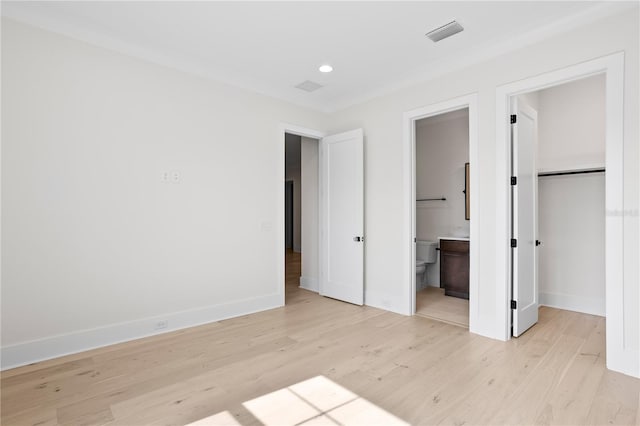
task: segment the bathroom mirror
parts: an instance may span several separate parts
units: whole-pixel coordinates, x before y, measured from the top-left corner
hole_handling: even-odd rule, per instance
[[[469,163],[465,163],[465,187],[464,191],[465,195],[465,218],[466,220],[470,220],[470,195],[469,190],[470,186],[469,181],[470,177],[469,170]]]

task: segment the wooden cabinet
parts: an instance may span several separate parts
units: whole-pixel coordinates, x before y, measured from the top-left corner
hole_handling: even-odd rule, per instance
[[[440,239],[440,286],[445,289],[445,295],[467,299],[469,299],[469,241]]]

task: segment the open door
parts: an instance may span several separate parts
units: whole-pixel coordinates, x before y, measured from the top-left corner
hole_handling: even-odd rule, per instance
[[[511,143],[512,161],[512,219],[512,238],[511,245],[512,260],[511,264],[512,274],[512,333],[514,337],[521,335],[538,321],[538,297],[537,238],[537,171],[536,167],[537,143],[537,112],[527,105],[521,103],[514,97],[512,101],[512,113],[511,117],[512,133]]]
[[[364,297],[363,261],[364,257],[364,225],[363,200],[364,196],[363,179],[363,133],[362,128],[347,132],[322,138],[320,144],[320,158],[322,182],[321,207],[321,271],[320,294],[329,297],[359,305],[363,305]]]

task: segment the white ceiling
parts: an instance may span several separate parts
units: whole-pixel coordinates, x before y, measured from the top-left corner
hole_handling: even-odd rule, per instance
[[[10,2],[2,1],[2,14],[9,17],[119,51],[323,111],[333,111],[465,65],[471,64],[620,10],[635,3],[514,1],[508,2],[157,2],[49,2]],[[466,29],[461,33],[438,43],[432,42],[423,34],[454,19]],[[325,86],[311,94],[293,87],[306,80],[316,81]],[[318,65],[330,63],[335,68],[332,74],[319,73]]]

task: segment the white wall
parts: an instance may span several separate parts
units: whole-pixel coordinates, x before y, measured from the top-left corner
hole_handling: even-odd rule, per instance
[[[539,249],[539,302],[544,305],[604,316],[605,312],[605,174],[589,174],[568,176],[540,177],[538,183],[539,239],[544,243]],[[598,75],[532,93],[530,97],[537,98],[538,124],[538,151],[537,166],[539,171],[550,171],[579,169],[604,166],[605,140],[605,99],[606,91],[604,75]]]
[[[285,180],[293,182],[293,251],[301,253],[301,234],[302,230],[301,225],[301,147],[301,136],[286,133],[285,136]]]
[[[319,227],[318,205],[319,195],[319,174],[319,140],[302,137],[301,146],[301,190],[302,212],[302,265],[300,281],[300,287],[313,291],[319,291]]]
[[[465,219],[465,163],[469,162],[469,115],[468,108],[423,119],[416,122],[416,199],[445,196],[446,201],[425,201],[416,203],[416,235],[419,240],[427,240],[438,241],[438,237],[455,236],[469,236],[469,221]],[[436,263],[427,265],[426,285],[440,287],[439,256]],[[422,287],[417,283],[418,288]]]
[[[606,97],[605,76],[602,74],[579,80],[544,90],[538,91],[538,107],[533,107],[539,111],[538,118],[539,122],[538,169],[542,171],[551,171],[598,167],[604,167],[605,159],[605,131],[606,119],[605,115]]]
[[[9,20],[2,19],[2,367],[6,367],[155,333],[156,322],[167,319],[169,330],[279,306],[284,299],[276,261],[282,248],[277,245],[284,173],[281,138],[276,138],[282,121],[312,128],[326,128],[325,117],[303,108],[139,60]],[[164,171],[179,171],[179,183],[163,182]]]
[[[539,302],[544,305],[604,316],[605,309],[605,173],[575,175],[540,177],[538,181],[539,207],[539,239],[543,242],[539,249]]]
[[[477,302],[478,319],[470,331],[497,338],[504,338],[504,309],[497,297],[505,292],[506,282],[499,280],[496,262],[497,253],[503,253],[503,241],[496,241],[497,230],[505,225],[496,216],[497,189],[505,184],[497,181],[496,120],[496,90],[498,86],[624,50],[625,56],[624,147],[625,154],[624,177],[624,211],[610,212],[624,222],[624,293],[629,296],[624,300],[624,344],[614,348],[626,361],[610,366],[634,375],[640,375],[639,347],[639,300],[638,283],[640,279],[638,268],[640,231],[638,224],[639,177],[638,120],[638,9],[603,19],[462,70],[332,114],[332,133],[360,127],[365,129],[365,202],[367,242],[365,246],[366,304],[404,313],[410,313],[410,293],[409,274],[414,273],[405,254],[408,242],[403,237],[403,230],[408,228],[404,207],[411,202],[404,190],[403,172],[411,165],[404,164],[402,152],[403,112],[472,93],[478,93],[479,151],[477,170],[480,177],[478,187],[479,211],[471,213],[478,222],[479,289],[481,296]]]

